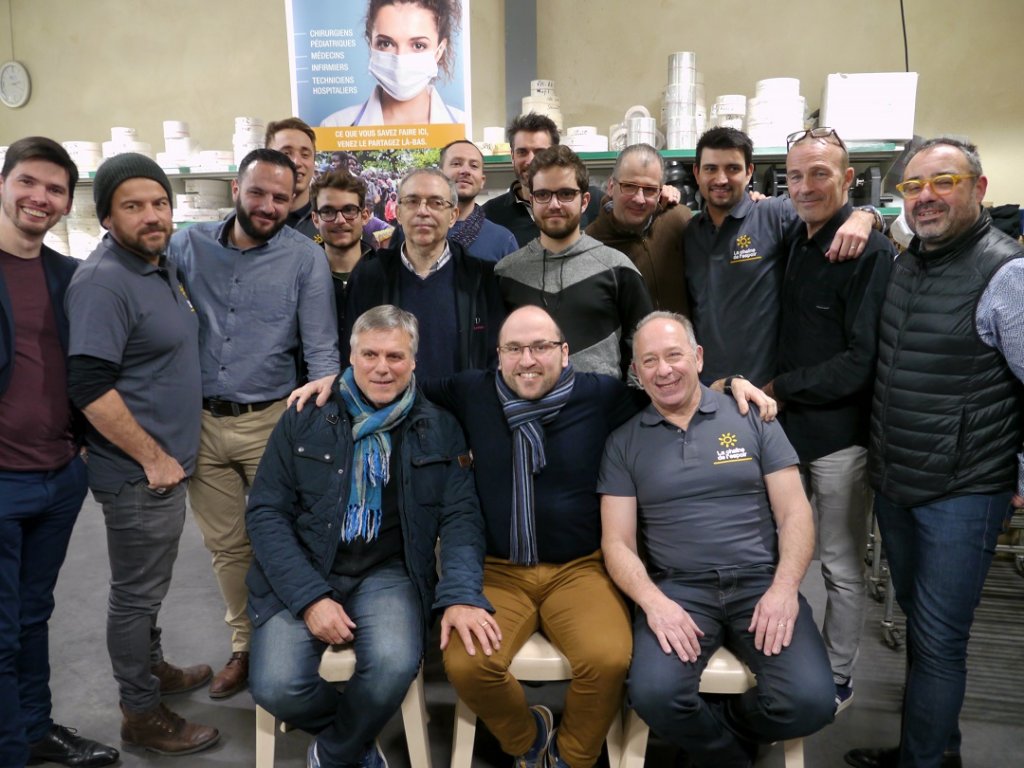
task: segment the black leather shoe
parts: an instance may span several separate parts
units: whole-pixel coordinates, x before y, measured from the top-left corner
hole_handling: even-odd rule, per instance
[[[899,747],[881,749],[873,748],[860,748],[849,751],[844,757],[845,763],[856,768],[897,768],[899,761]],[[941,763],[941,768],[962,768],[961,755],[954,753],[945,753]]]
[[[119,760],[119,753],[117,749],[77,735],[77,730],[54,724],[48,734],[42,739],[30,745],[30,758],[28,764],[33,765],[45,762],[56,763],[75,768],[96,768],[113,764]]]
[[[897,768],[899,761],[899,747],[891,748],[857,748],[846,753],[844,759],[847,764],[856,768]]]

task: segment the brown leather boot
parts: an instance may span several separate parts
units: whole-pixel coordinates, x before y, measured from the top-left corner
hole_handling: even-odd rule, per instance
[[[158,704],[155,708],[139,713],[130,712],[121,705],[123,716],[121,731],[121,738],[127,744],[142,747],[150,751],[166,755],[183,755],[198,752],[215,744],[219,738],[219,732],[216,728],[186,721],[162,704]]]
[[[234,652],[222,670],[217,673],[210,686],[209,696],[214,699],[220,699],[229,697],[245,689],[248,680],[249,670],[249,652]]]
[[[151,673],[159,679],[161,696],[191,691],[204,685],[212,678],[212,670],[210,666],[205,664],[182,668],[172,665],[165,661],[161,662],[151,667]]]

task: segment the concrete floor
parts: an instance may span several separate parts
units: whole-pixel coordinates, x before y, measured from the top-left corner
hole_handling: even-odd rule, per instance
[[[119,736],[120,717],[105,644],[105,610],[109,575],[102,513],[90,497],[82,511],[57,588],[57,605],[51,625],[52,682],[55,721],[122,749],[122,766],[252,766],[255,762],[255,723],[253,702],[247,692],[221,702],[211,701],[203,690],[168,698],[165,702],[182,716],[219,727],[222,739],[213,749],[189,757],[172,758],[123,749]],[[994,652],[976,652],[977,640],[972,646],[971,676],[964,722],[964,765],[975,768],[1017,765],[1024,731],[1018,677],[1024,665],[1024,583],[1007,561],[995,565],[992,580],[998,581],[990,625],[977,633]],[[805,753],[808,768],[843,766],[842,755],[851,747],[896,744],[903,654],[882,644],[877,623],[881,607],[870,601],[868,623],[855,678],[856,701],[831,726],[806,740]],[[220,596],[197,529],[190,518],[183,536],[173,584],[161,614],[165,652],[170,661],[182,664],[209,663],[217,670],[229,657],[229,634],[223,622]],[[433,767],[449,765],[455,695],[444,677],[436,647],[436,630],[434,648],[428,655],[426,673]],[[294,731],[277,738],[277,767],[303,767],[308,736]],[[385,753],[392,768],[407,768],[408,760],[400,718],[394,718],[381,737]],[[474,766],[510,766],[512,760],[502,754],[483,726],[477,732]],[[529,690],[529,698],[559,711],[565,686],[554,683]],[[674,751],[653,738],[647,753],[648,767],[672,766]],[[818,614],[825,598],[815,562],[803,590]],[[757,766],[782,767],[781,747],[763,749]]]

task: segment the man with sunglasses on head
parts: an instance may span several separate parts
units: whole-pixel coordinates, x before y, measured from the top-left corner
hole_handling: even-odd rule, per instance
[[[559,145],[539,152],[529,166],[527,180],[534,215],[541,235],[498,263],[495,268],[504,301],[509,311],[527,305],[543,306],[564,331],[577,370],[623,377],[628,366],[630,338],[637,322],[654,308],[639,270],[624,254],[603,244],[580,230],[581,217],[590,200],[588,171],[578,156],[568,147]]]
[[[853,701],[852,674],[864,623],[864,555],[871,498],[867,476],[868,423],[877,344],[878,319],[894,255],[891,243],[879,232],[870,232],[866,248],[858,259],[832,263],[825,256],[836,233],[853,213],[847,196],[855,175],[847,152],[835,135],[817,137],[806,132],[792,143],[787,156],[786,173],[789,194],[799,219],[784,235],[789,247],[781,298],[778,374],[765,387],[765,392],[780,402],[780,420],[800,459],[799,471],[812,502],[818,547],[827,598],[822,631],[831,664],[838,711]]]
[[[899,748],[854,750],[846,754],[846,763],[861,768],[961,766],[959,716],[965,694],[967,646],[974,615],[1000,532],[1014,509],[1024,508],[1024,304],[1024,247],[996,229],[982,204],[988,184],[975,145],[943,137],[925,142],[909,157],[900,185],[908,225],[915,235],[908,249],[897,258],[882,307],[869,448],[869,472],[875,492],[875,507],[897,600],[907,616],[907,665]]]
[[[448,235],[458,216],[456,185],[435,167],[412,170],[399,183],[398,219],[405,237],[400,246],[376,252],[371,258],[363,259],[354,271],[349,285],[346,327],[341,339],[343,357],[348,355],[346,340],[351,336],[351,322],[369,308],[382,304],[393,304],[415,315],[420,325],[421,337],[416,361],[422,378],[447,376],[466,369],[491,367],[496,360],[497,334],[504,312],[493,271],[494,264],[474,257]]]
[[[586,234],[628,256],[643,276],[655,309],[689,314],[682,246],[683,232],[692,215],[688,207],[670,203],[663,198],[663,188],[676,192],[672,187],[663,186],[664,162],[659,152],[648,144],[636,144],[625,148],[617,158],[598,217],[585,230]]]
[[[692,320],[704,350],[704,368],[700,381],[720,391],[731,377],[742,374],[761,387],[776,373],[778,327],[782,278],[788,250],[784,241],[785,231],[799,219],[789,197],[769,198],[754,204],[746,193],[754,171],[752,142],[746,134],[733,128],[715,127],[704,133],[698,142],[693,169],[704,205],[684,232],[684,257]],[[826,255],[831,260],[855,259],[862,253],[872,226],[881,229],[884,223],[876,210],[857,210],[838,231]],[[830,128],[813,130],[822,136],[830,136]],[[804,134],[804,130],[793,135],[794,140]]]

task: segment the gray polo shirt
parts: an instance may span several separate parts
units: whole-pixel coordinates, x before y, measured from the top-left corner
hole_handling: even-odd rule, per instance
[[[123,248],[108,234],[72,277],[65,300],[70,327],[69,355],[87,355],[121,366],[115,389],[138,424],[191,475],[194,468],[200,433],[201,398],[198,344],[198,319],[173,266],[163,260],[156,266]],[[87,436],[89,483],[94,490],[117,492],[124,482],[136,482],[146,478],[141,466],[91,427]]]
[[[754,408],[741,417],[733,399],[702,387],[701,402],[685,431],[666,421],[652,405],[611,434],[606,444],[597,489],[600,494],[637,498],[640,529],[652,572],[669,569],[692,572],[775,563],[778,559],[776,528],[764,482],[764,476],[798,463],[797,455],[777,422],[763,423]]]
[[[338,335],[333,283],[323,249],[298,231],[285,226],[267,242],[243,251],[231,243],[228,236],[236,218],[233,214],[226,221],[197,224],[175,233],[168,248],[168,259],[178,267],[200,318],[200,344],[203,396],[240,403],[253,403],[280,399],[288,395],[297,383],[296,355],[300,346],[310,379],[339,374]]]
[[[788,251],[783,245],[786,231],[798,218],[789,198],[770,198],[754,204],[745,196],[726,216],[721,227],[716,228],[705,211],[693,218],[684,233],[684,259],[691,310],[697,340],[704,350],[704,367],[700,378],[705,384],[730,375],[742,374],[759,386],[766,384],[776,374],[777,342],[782,283]]]

